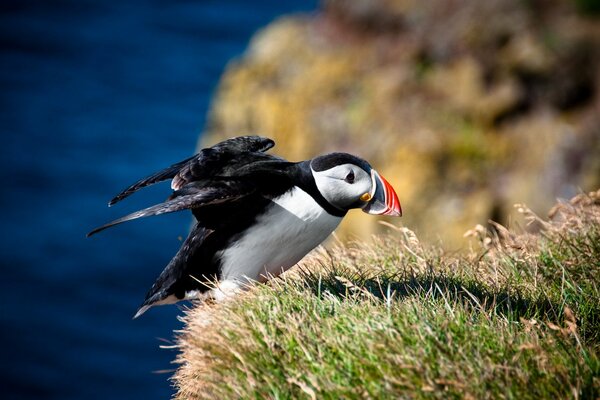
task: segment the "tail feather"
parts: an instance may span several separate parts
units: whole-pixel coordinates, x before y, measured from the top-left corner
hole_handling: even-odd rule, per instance
[[[196,264],[193,259],[203,242],[213,231],[196,224],[177,253],[161,273],[156,280],[146,295],[145,300],[139,308],[133,318],[137,318],[147,311],[151,307],[155,305],[168,304],[174,303],[183,299],[185,292],[193,289],[186,286],[188,281],[186,277],[190,274],[188,266]]]
[[[180,300],[175,296],[171,294],[161,299],[160,295],[157,295],[144,301],[138,309],[133,317],[134,320],[143,314],[150,308],[158,305],[173,304]]]
[[[132,319],[136,319],[147,311],[152,305],[144,305],[140,307],[139,307],[136,313],[133,317]]]

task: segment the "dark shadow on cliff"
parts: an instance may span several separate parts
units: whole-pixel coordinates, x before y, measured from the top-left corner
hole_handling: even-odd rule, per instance
[[[304,285],[313,292],[315,296],[322,297],[327,293],[345,301],[359,295],[370,296],[383,302],[395,302],[411,297],[419,298],[424,297],[432,299],[445,299],[450,305],[458,303],[474,310],[488,314],[492,313],[504,316],[511,320],[529,319],[533,318],[550,321],[559,325],[563,318],[563,310],[561,306],[546,299],[542,300],[532,300],[518,293],[510,293],[504,289],[492,290],[485,287],[480,283],[440,274],[430,273],[418,276],[372,277],[349,276],[341,271],[327,269],[326,273],[318,274],[304,271],[303,278]]]

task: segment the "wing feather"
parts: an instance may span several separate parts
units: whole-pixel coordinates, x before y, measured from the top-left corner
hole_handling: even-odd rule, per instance
[[[198,156],[196,155],[175,164],[143,179],[133,184],[122,191],[109,201],[108,205],[111,206],[124,199],[140,189],[169,179],[173,179],[183,166],[195,159]]]
[[[172,179],[171,187],[175,190],[181,189],[185,185],[194,180],[202,178],[205,175],[210,174],[215,167],[224,161],[225,163],[240,153],[261,153],[265,152],[274,146],[274,141],[268,138],[256,136],[243,136],[229,139],[221,142],[209,148],[203,149],[197,154],[184,160],[172,165],[129,186],[109,201],[108,205],[111,206],[124,199],[140,189],[166,180]]]
[[[246,152],[265,152],[275,146],[275,142],[271,139],[258,136],[241,136],[228,139],[218,143],[210,148],[219,151]]]
[[[206,187],[187,187],[180,191],[176,191],[170,199],[164,202],[132,213],[101,226],[93,230],[86,235],[88,237],[108,228],[128,221],[140,218],[174,212],[182,210],[223,203],[237,200],[253,192],[255,189],[246,184],[235,181],[222,181],[218,186]]]

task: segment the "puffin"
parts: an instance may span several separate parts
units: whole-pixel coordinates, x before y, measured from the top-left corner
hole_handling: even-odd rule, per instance
[[[110,200],[109,206],[116,204],[140,189],[170,179],[172,192],[166,201],[132,213],[101,226],[88,233],[88,237],[108,228],[130,220],[190,209],[195,220],[189,234],[178,251],[157,278],[133,318],[137,318],[153,306],[174,303],[182,300],[203,299],[222,300],[247,287],[253,282],[264,282],[279,275],[299,262],[303,257],[320,244],[334,231],[349,210],[356,208],[373,215],[402,216],[401,206],[395,190],[368,162],[354,155],[338,152],[321,155],[307,161],[293,162],[265,153],[276,144],[272,139],[258,136],[240,136],[223,141],[131,185]]]

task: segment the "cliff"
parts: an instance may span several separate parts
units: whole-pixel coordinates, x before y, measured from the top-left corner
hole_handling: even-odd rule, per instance
[[[527,222],[540,224],[544,234],[522,233],[499,226],[492,236],[480,225],[468,232],[473,248],[461,256],[421,243],[411,230],[396,227],[368,242],[363,241],[321,252],[305,261],[291,274],[257,287],[225,303],[198,305],[183,316],[185,327],[177,339],[179,369],[173,378],[180,399],[247,398],[300,398],[305,399],[374,398],[465,398],[469,399],[498,398],[538,399],[599,398],[600,386],[600,190],[557,205],[552,210],[550,219],[540,218],[522,204],[517,207]]]
[[[600,191],[580,194],[553,207],[547,219],[536,215],[551,206],[556,198],[600,187],[600,28],[593,1],[433,0],[426,3],[408,0],[328,0],[317,14],[280,18],[255,36],[245,55],[228,66],[217,91],[202,144],[210,144],[227,137],[250,133],[273,137],[277,143],[274,152],[295,161],[329,151],[346,151],[366,157],[396,188],[406,212],[399,225],[377,224],[376,219],[353,212],[340,230],[340,237],[359,236],[360,240],[320,250],[281,277],[221,304],[202,304],[187,311],[177,342],[179,367],[173,378],[179,398],[521,398],[597,398],[600,393],[600,289]],[[447,251],[462,246],[463,252]]]

